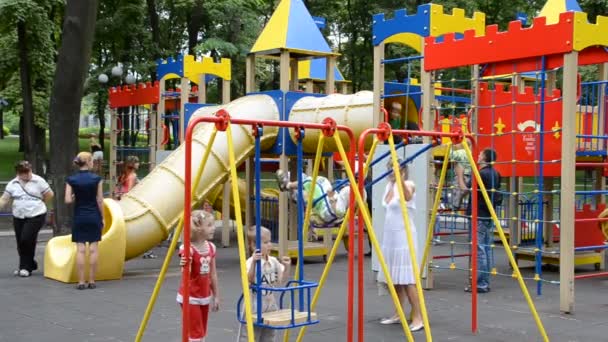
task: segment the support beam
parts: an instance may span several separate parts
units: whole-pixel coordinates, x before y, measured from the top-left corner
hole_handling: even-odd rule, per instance
[[[424,71],[424,58],[422,58],[420,67],[422,99],[422,118],[423,124],[421,129],[430,131],[434,130],[433,124],[432,105],[434,101],[434,92],[431,72]],[[423,282],[422,286],[426,289],[432,289],[434,286],[434,277],[432,269],[427,266],[433,259],[432,251],[429,249],[427,261],[427,265],[422,265],[422,268],[425,268],[426,277]],[[426,169],[428,180],[434,179],[434,166],[428,163]],[[425,208],[433,208],[433,196],[427,196]],[[383,94],[384,91],[384,75],[382,75],[381,84]],[[427,210],[426,214],[428,218],[427,222],[430,222],[431,213]],[[430,143],[430,138],[424,138],[425,143]],[[382,56],[380,60],[384,58],[384,46],[382,49]],[[383,64],[380,65],[382,74],[384,74]],[[430,227],[429,229],[434,229],[434,227]]]
[[[326,80],[325,91],[327,95],[335,93],[335,77],[334,72],[336,65],[336,56],[328,56],[327,58],[326,69]]]
[[[348,83],[346,82],[344,82],[340,84],[340,86],[341,90],[340,90],[342,94],[348,94],[349,92],[348,88],[349,90]]]
[[[178,134],[180,145],[184,141],[185,113],[185,104],[189,102],[190,87],[189,80],[185,77],[181,77],[181,84],[180,89],[181,87],[180,100],[180,108],[179,119]]]
[[[246,63],[246,79],[245,81],[246,93],[250,93],[255,91],[255,77],[256,65],[255,67],[256,58],[255,54],[251,54],[247,56]]]
[[[373,74],[374,74],[373,81],[373,127],[377,127],[379,123],[384,121],[383,113],[380,109],[383,105],[382,97],[384,94],[384,65],[381,61],[384,59],[385,51],[385,45],[386,44],[382,43],[374,47]]]
[[[298,68],[298,61],[297,59],[294,59],[290,60],[290,91],[298,91],[299,89]]]
[[[163,140],[163,129],[162,129],[164,122],[163,117],[165,113],[165,102],[166,100],[164,94],[166,90],[166,82],[164,78],[159,81],[159,102],[157,108],[156,135],[157,147],[157,151],[164,149],[161,144]]]
[[[230,81],[228,80],[222,80],[222,103],[225,104],[229,103],[231,100],[231,92]]]
[[[157,132],[158,122],[159,117],[157,112],[158,108],[158,105],[152,105],[149,114],[149,127],[148,131],[149,147],[149,161],[148,172],[150,172],[155,168],[156,164],[156,152],[158,148]],[[113,187],[110,188],[113,189]]]
[[[575,115],[567,115],[567,113],[576,113],[577,107],[577,83],[578,61],[578,52],[572,52],[564,55],[563,79],[562,138],[561,188],[560,199],[561,214],[560,223],[560,310],[565,313],[574,313],[575,298],[574,293],[574,238],[575,216],[575,174],[576,152],[576,128]]]

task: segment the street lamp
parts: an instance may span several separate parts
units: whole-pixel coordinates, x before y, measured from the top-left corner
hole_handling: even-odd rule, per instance
[[[111,71],[112,76],[118,77],[122,76],[123,70],[121,66],[116,66],[112,68]]]
[[[106,84],[108,83],[109,79],[107,75],[103,73],[98,76],[98,82],[105,85]]]

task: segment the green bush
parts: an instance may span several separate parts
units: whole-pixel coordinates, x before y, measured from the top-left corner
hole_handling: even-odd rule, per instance
[[[2,128],[4,135],[5,136],[11,135],[9,134],[11,133],[9,128],[5,126],[2,127]]]

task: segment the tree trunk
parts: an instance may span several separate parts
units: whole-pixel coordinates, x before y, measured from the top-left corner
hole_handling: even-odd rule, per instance
[[[19,141],[18,152],[24,152],[24,144],[25,146],[24,137],[25,137],[24,132],[24,126],[23,113],[22,113],[19,118]]]
[[[40,175],[46,178],[48,171],[48,166],[46,150],[46,128],[35,125],[34,129],[35,139],[34,139],[36,143],[34,151],[35,161],[35,172]]]
[[[106,92],[103,87],[98,93],[97,98],[97,114],[99,122],[99,131],[98,140],[102,150],[104,149],[105,141],[105,107],[107,100]]]
[[[35,173],[40,173],[40,167],[37,162],[38,161],[35,152],[36,137],[35,130],[33,100],[32,88],[30,74],[30,69],[28,61],[27,37],[26,24],[24,21],[19,21],[17,24],[18,50],[20,70],[21,86],[21,92],[23,104],[23,111],[22,115],[23,123],[21,134],[23,138],[23,145],[24,159],[28,160],[32,165]]]
[[[148,9],[148,15],[150,19],[150,23],[152,34],[152,40],[154,47],[153,57],[155,61],[161,57],[161,41],[159,21],[159,17],[158,13],[156,9],[156,4],[155,0],[146,0]],[[156,81],[156,69],[152,68],[150,73],[152,82]]]
[[[72,160],[78,149],[78,130],[81,102],[84,91],[84,85],[88,70],[92,48],[98,4],[97,0],[68,0],[65,10],[61,44],[59,51],[50,104],[50,145],[52,158],[50,168],[51,174],[50,179],[55,192],[55,213],[56,225],[54,231],[55,235],[69,234],[71,230],[72,218],[71,212],[64,202],[65,177],[72,171]]]
[[[195,55],[194,49],[198,43],[198,37],[201,27],[202,29],[204,11],[203,10],[203,0],[197,0],[193,5],[192,11],[189,13],[189,17],[187,26],[188,36],[188,51],[190,55]]]

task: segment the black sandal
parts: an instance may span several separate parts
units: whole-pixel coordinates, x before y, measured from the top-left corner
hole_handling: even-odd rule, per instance
[[[78,284],[76,287],[77,290],[84,290],[85,288],[85,284]]]
[[[94,283],[89,283],[88,286],[89,289],[94,289],[96,288],[96,284]]]

